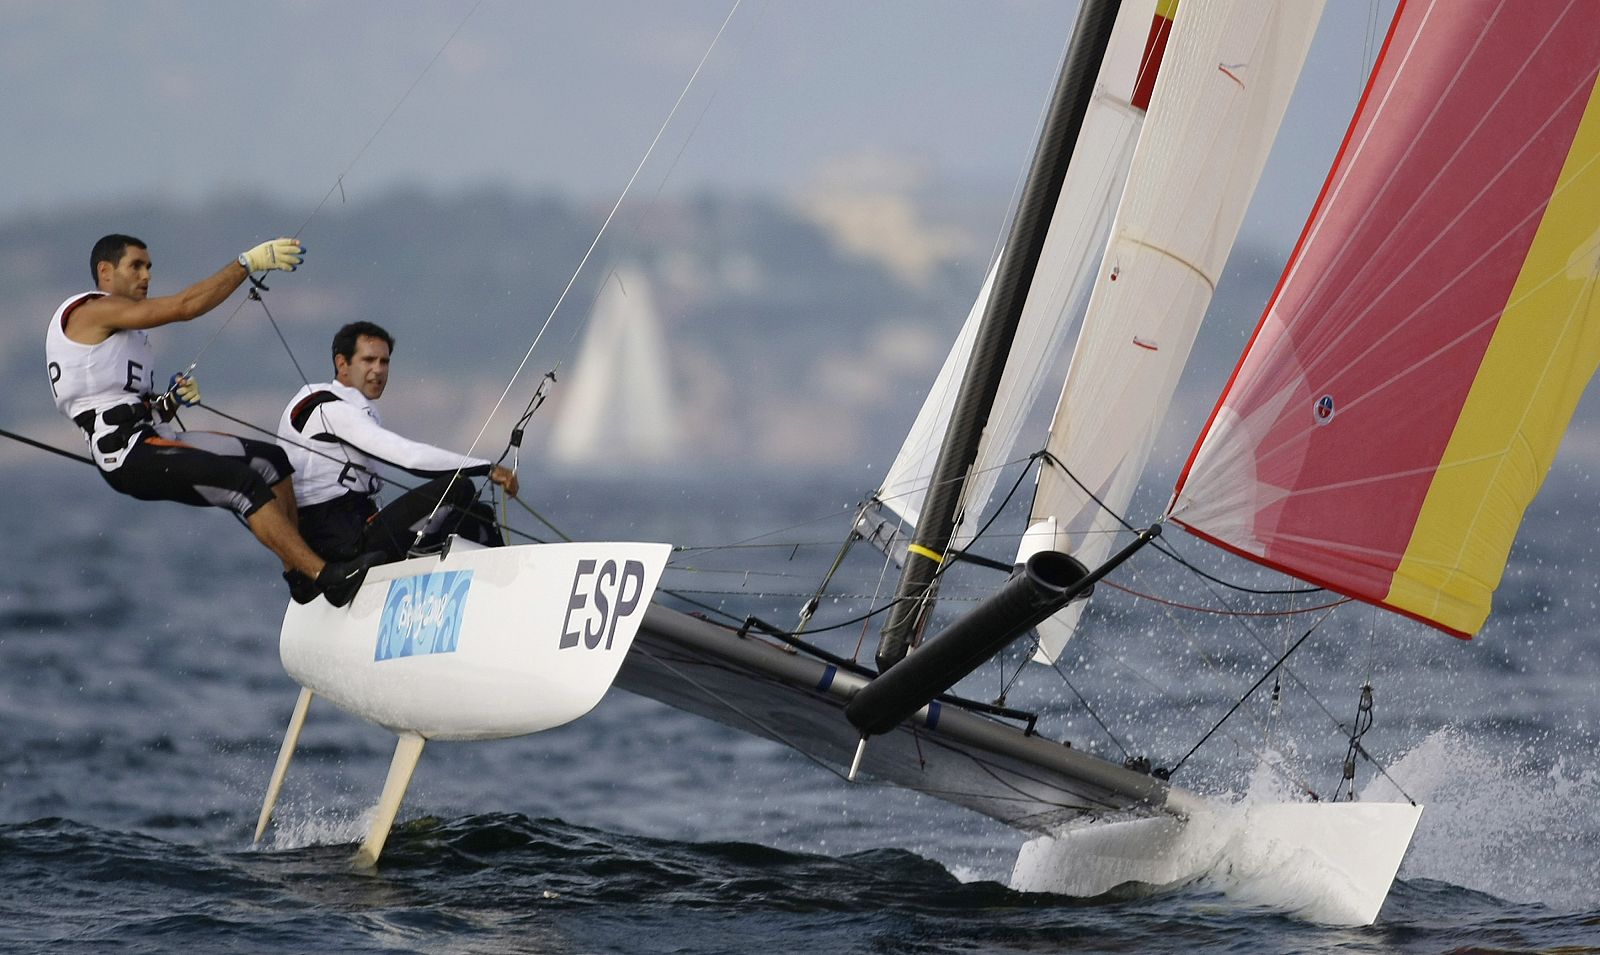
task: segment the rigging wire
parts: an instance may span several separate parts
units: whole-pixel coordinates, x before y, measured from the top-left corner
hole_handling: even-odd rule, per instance
[[[1320,796],[1304,778],[1292,772],[1272,753],[1259,751],[1224,729],[1223,736],[1233,742],[1240,750],[1255,752],[1260,762],[1281,778],[1303,791],[1315,800],[1321,800]],[[1186,641],[1197,656],[1220,678],[1227,678],[1220,663],[1199,645],[1195,633],[1183,624],[1183,619],[1166,610],[1165,614],[1170,622],[1182,632]],[[1110,663],[1125,671],[1134,679],[1148,687],[1161,697],[1170,698],[1176,696],[1173,688],[1161,685],[1117,655],[1109,657]],[[1102,723],[1102,728],[1110,737],[1110,732]],[[1059,667],[1058,662],[1052,661],[1052,665]],[[1244,715],[1253,718],[1248,710]],[[1124,759],[1129,758],[1124,750]]]
[[[967,750],[952,746],[931,735],[925,735],[912,730],[919,749],[925,744],[967,759],[984,774],[1015,794],[1008,796],[985,792],[934,788],[930,786],[909,786],[913,790],[948,800],[964,796],[1045,805],[1056,809],[1082,812],[1092,811],[1094,807],[1079,803],[1071,803],[1038,795],[1036,790],[1025,789],[1001,774],[994,764]],[[842,779],[848,780],[848,775],[820,759],[788,738],[777,726],[752,714],[724,696],[716,693],[658,654],[640,647],[638,651],[648,656],[665,670],[699,690],[709,702],[726,708],[766,734],[790,747],[814,764]],[[1047,787],[1048,782],[1011,769],[1008,774]],[[887,784],[856,781],[851,784],[883,787]]]
[[[1169,777],[1176,774],[1193,754],[1218,731],[1266,680],[1270,676],[1314,633],[1327,618],[1327,613],[1309,629],[1263,673],[1256,682],[1228,711],[1169,771]]]
[[[327,203],[335,191],[343,193],[343,182],[349,174],[417,87],[431,70],[467,23],[482,5],[483,0],[477,0],[457,24],[455,28],[412,82],[336,179],[293,236],[298,238]]]
[[[0,429],[0,435],[41,450],[93,466],[94,462],[90,458],[20,434],[4,429]]]
[[[1103,583],[1110,588],[1140,599],[1170,607],[1197,613],[1220,615],[1234,617],[1286,617],[1314,612],[1339,606],[1351,602],[1352,598],[1344,597],[1325,603],[1296,609],[1278,610],[1248,611],[1229,608],[1219,609],[1174,601],[1118,584],[1108,579],[1102,579]],[[1294,597],[1296,593],[1292,592],[1288,596]]]
[[[345,179],[440,58],[482,4],[484,0],[477,0],[438,49],[350,161],[298,229],[291,236],[298,239],[336,191],[343,195],[343,184]],[[244,306],[245,300],[241,300],[209,337],[186,369],[185,374],[192,373],[208,350]],[[265,286],[251,275],[250,280],[258,290],[266,290]]]
[[[216,406],[200,401],[194,406],[242,427],[266,435],[281,444],[288,444],[314,455],[339,463],[343,463],[355,470],[378,476],[373,469],[351,462],[347,458],[339,457],[312,445],[296,440],[283,438],[273,431],[224,411]],[[545,543],[542,539],[502,522],[497,522],[496,526],[502,531],[536,543]],[[385,484],[391,484],[403,490],[415,490],[418,485],[409,484],[404,481],[384,477]],[[529,506],[529,512],[557,534],[567,539],[563,534]],[[81,458],[87,463],[92,463],[86,458]],[[57,450],[61,454],[68,453]]]
[[[468,456],[478,447],[494,418],[499,412],[566,299],[605,235],[618,212],[695,83],[743,1],[735,0],[732,6],[636,167],[546,317],[494,405],[490,410],[468,448]],[[442,495],[427,519],[430,523],[445,499]],[[531,403],[519,425],[536,410]],[[461,477],[459,468],[452,479]],[[553,370],[546,379],[554,380]]]
[[[247,296],[247,300],[253,300],[259,303],[270,325],[283,347],[295,369],[303,385],[309,387],[310,383],[309,378],[299,362],[275,318],[268,307],[264,296],[259,293],[266,287],[257,282]],[[327,427],[326,419],[323,415],[323,425]],[[350,463],[347,456],[345,462]]]
[[[708,545],[678,545],[673,552],[679,555],[704,554],[742,549],[785,548],[804,546],[831,546],[832,540],[802,541],[769,541],[765,539],[840,517],[841,513],[860,513],[860,504],[854,509],[833,512],[726,544]],[[1186,604],[1159,597],[1107,580],[1106,585],[1136,597],[1171,607],[1205,613],[1241,617],[1281,617],[1313,612],[1348,602],[1348,598],[1297,610],[1273,610],[1251,611],[1232,607],[1219,598],[1222,608]],[[1241,592],[1267,594],[1322,592],[1319,587],[1308,590],[1262,590],[1229,583],[1197,569],[1179,556],[1176,562],[1204,578]],[[1025,468],[1000,505],[973,537],[967,547],[982,537],[993,537],[993,525],[1009,504],[1028,472]],[[697,567],[674,562],[674,569],[689,572],[749,574],[742,570],[724,570]],[[997,465],[997,469],[1030,462],[1042,456],[1049,457],[1049,451],[1040,451]],[[695,593],[750,596],[759,596],[746,590],[725,590],[699,589]],[[813,599],[817,594],[782,594],[763,592],[760,596],[792,596]],[[800,577],[805,575],[769,571],[766,576]],[[917,493],[914,488],[887,500]],[[847,623],[861,622],[864,617],[853,617]],[[861,600],[863,595],[844,595]],[[963,598],[944,597],[950,601]],[[850,534],[855,534],[853,521]],[[1112,529],[1104,533],[1119,533]]]
[[[482,4],[484,0],[477,0],[438,48],[339,174],[293,235],[299,239],[336,191],[344,195],[344,181],[439,60]],[[248,295],[238,303],[223,321],[217,325],[185,370],[184,375],[192,374],[202,359],[248,301],[253,300],[260,304],[270,324],[304,385],[310,386],[309,379],[261,293],[270,290],[263,282],[250,273],[247,277],[252,285]],[[508,531],[537,540],[529,535],[511,529],[502,521],[497,522],[503,531]],[[429,519],[437,513],[445,498],[441,497],[434,507]],[[353,464],[341,445],[344,465]],[[459,470],[451,481],[460,479]],[[483,492],[480,487],[477,492],[480,497]]]
[[[247,272],[246,278],[252,286],[247,294],[212,332],[182,374],[192,374],[204,356],[249,300],[259,303],[271,327],[294,367],[303,386],[309,387],[310,382],[294,351],[266,303],[263,292],[270,291],[269,287],[252,273]],[[396,103],[357,153],[293,236],[298,238],[335,190],[343,192],[343,180],[438,59],[483,1],[479,0],[461,21]],[[341,446],[342,462],[348,466],[354,466]],[[318,411],[326,428],[325,412]],[[262,431],[276,437],[276,433],[257,428]]]
[[[1068,687],[1078,699],[1086,711],[1106,736],[1121,753],[1125,761],[1130,758],[1130,753],[1117,736],[1105,722],[1083,694],[1078,691],[1062,669],[1058,661],[1052,660],[1051,665],[1061,679],[1062,683]]]
[[[886,549],[883,554],[883,560],[880,566],[879,575],[871,599],[874,603],[882,599],[883,593],[888,580],[889,569],[894,564],[890,555]],[[862,621],[862,626],[852,658],[859,661],[862,652],[869,632],[866,621]]]
[[[734,0],[733,5],[691,75],[603,222],[600,228],[546,317],[497,401],[486,417],[468,450],[469,455],[478,446],[492,421],[527,365],[560,308],[598,246],[616,215],[701,73],[743,0]]]
[[[1370,0],[1368,7],[1361,63],[1361,70],[1357,78],[1356,96],[1358,101],[1367,84],[1374,65],[1381,21],[1378,0]]]
[[[702,106],[657,183],[655,191],[651,196],[628,235],[628,242],[632,241],[651,219],[658,206],[662,194],[688,147],[715,101],[717,93],[713,92]],[[626,289],[613,268],[603,281],[597,285],[595,294],[591,298],[583,320],[575,323],[572,333],[567,337],[567,344],[571,345],[587,323],[606,285],[614,279],[626,297]],[[758,8],[756,23],[760,22],[771,5],[763,5]],[[739,61],[737,54],[733,62]]]
[[[1287,589],[1257,589],[1231,583],[1220,579],[1199,569],[1177,554],[1175,549],[1164,538],[1151,542],[1155,549],[1199,576],[1231,589],[1246,593],[1268,595],[1315,593],[1323,591],[1321,587]],[[1107,505],[1096,495],[1054,454],[1045,449],[1036,453],[1061,469],[1085,495],[1101,509],[1115,519],[1125,530],[1137,534],[1140,530],[1131,524],[1119,513]]]
[[[1305,681],[1298,674],[1293,668],[1286,665],[1280,668],[1339,731],[1344,736],[1348,737],[1349,731]],[[1271,653],[1275,652],[1269,645],[1266,639],[1250,625],[1247,615],[1236,611],[1233,615],[1240,619],[1240,629],[1247,635],[1264,651]],[[1327,610],[1322,619],[1313,626],[1313,630],[1321,624],[1339,606],[1349,600],[1328,605],[1324,605]],[[1227,607],[1228,602],[1225,596],[1212,589],[1212,596]],[[1211,589],[1212,585],[1206,575],[1202,575],[1204,585]],[[1384,771],[1382,766],[1373,760],[1380,772]],[[1173,619],[1169,611],[1169,619]],[[1194,646],[1192,638],[1190,646]]]

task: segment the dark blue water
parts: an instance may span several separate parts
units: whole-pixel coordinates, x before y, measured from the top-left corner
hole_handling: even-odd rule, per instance
[[[1491,627],[1473,644],[1375,621],[1364,609],[1337,618],[1295,661],[1309,691],[1342,717],[1354,708],[1354,685],[1370,672],[1378,689],[1378,720],[1366,743],[1428,811],[1377,926],[1339,929],[1237,903],[1220,878],[1159,898],[1087,901],[1013,891],[1006,886],[1022,835],[938,802],[870,785],[850,785],[789,752],[619,692],[581,721],[544,734],[510,741],[429,745],[378,872],[356,871],[349,861],[387,767],[393,736],[316,703],[271,831],[261,847],[249,845],[260,800],[296,690],[276,660],[284,593],[272,561],[226,515],[117,499],[86,467],[45,465],[0,470],[5,563],[0,578],[0,952],[1177,952],[1600,951],[1600,768],[1596,587],[1590,578],[1595,485],[1559,471],[1526,528]],[[553,480],[525,482],[530,500],[566,529],[695,545],[737,541],[780,527],[784,547],[682,553],[668,581],[700,600],[787,622],[832,555],[852,489],[765,482],[751,490],[599,485]],[[1040,708],[1043,731],[1110,755],[1120,746],[1171,763],[1254,677],[1271,654],[1252,643],[1213,643],[1128,598],[1108,600],[1069,671],[1112,731],[1103,733],[1049,671],[1025,671],[1009,702]],[[1186,786],[1238,795],[1294,777],[1330,792],[1345,743],[1316,727],[1325,717],[1288,688],[1280,711],[1253,704],[1184,769]],[[857,555],[845,594],[876,588],[877,562]],[[992,697],[1015,667],[981,671],[964,689]],[[1154,563],[1130,571],[1127,585],[1162,585]],[[1285,639],[1276,624],[1257,633],[1270,648]],[[1261,782],[1262,751],[1284,769]],[[859,639],[853,629],[830,638],[848,652]],[[1363,792],[1380,791],[1363,766]]]

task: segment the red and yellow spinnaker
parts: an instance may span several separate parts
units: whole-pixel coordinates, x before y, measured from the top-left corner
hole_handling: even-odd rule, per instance
[[[1180,478],[1169,514],[1189,530],[1225,548],[1322,586],[1396,611],[1465,638],[1483,625],[1523,513],[1540,487],[1584,388],[1600,362],[1600,30],[1587,0],[1415,0],[1402,4],[1344,144],[1269,307]]]

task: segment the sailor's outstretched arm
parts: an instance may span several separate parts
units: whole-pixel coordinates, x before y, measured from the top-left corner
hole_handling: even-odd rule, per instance
[[[116,330],[153,328],[168,324],[190,321],[212,310],[236,290],[252,271],[278,270],[293,271],[303,259],[303,249],[298,240],[282,238],[259,245],[244,253],[214,274],[173,295],[136,300],[114,295],[89,300],[73,311],[70,321],[77,336],[103,340]]]
[[[465,476],[474,477],[490,475],[494,467],[487,460],[459,454],[406,438],[383,427],[359,409],[345,402],[331,401],[318,406],[305,430],[311,438],[331,437],[381,462],[413,474],[431,477],[461,471]]]

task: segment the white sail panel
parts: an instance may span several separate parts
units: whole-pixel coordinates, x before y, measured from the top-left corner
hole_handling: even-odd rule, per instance
[[[897,456],[874,495],[877,513],[863,514],[856,528],[859,534],[899,559],[918,520],[975,336],[992,288],[998,263],[992,263],[981,290],[954,343]]]
[[[1098,162],[1078,175],[1070,173],[1056,208],[995,401],[963,497],[963,519],[952,542],[958,547],[967,544],[978,527],[977,521],[1015,447],[1026,416],[1041,395],[1047,378],[1065,350],[1075,319],[1084,312],[1115,207],[1138,136],[1143,114],[1125,103],[1103,102],[1098,97],[1091,106],[1078,142],[1096,154]],[[1073,173],[1090,163],[1074,158]]]
[[[1055,545],[1091,567],[1104,561],[1122,527],[1117,518],[1131,499],[1266,160],[1320,18],[1324,0],[1289,0],[1268,4],[1248,0],[1186,0],[1180,7],[1151,105],[1051,429],[1030,524],[1055,523]],[[1083,600],[1040,626],[1039,662],[1052,662],[1072,634]]]
[[[1011,453],[1024,416],[1037,398],[1051,365],[1062,351],[1073,319],[1081,312],[1144,112],[1133,105],[1141,78],[1155,65],[1144,65],[1157,12],[1157,0],[1131,0],[1122,5],[1056,208],[1016,338],[964,497],[968,504],[987,502],[1000,468]],[[892,554],[902,550],[917,522],[994,277],[995,263],[911,430],[873,499],[879,513],[864,517],[857,530]],[[958,546],[968,540],[959,527],[954,542]],[[972,520],[961,525],[970,532]]]

